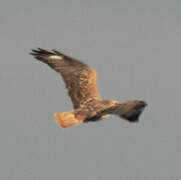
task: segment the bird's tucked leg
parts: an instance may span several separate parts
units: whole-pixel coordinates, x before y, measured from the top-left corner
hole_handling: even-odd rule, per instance
[[[54,116],[56,120],[56,123],[60,126],[64,128],[67,128],[72,126],[77,125],[81,123],[85,120],[85,117],[83,116],[77,116],[75,113],[75,111],[71,111],[69,112],[59,113],[55,113]]]

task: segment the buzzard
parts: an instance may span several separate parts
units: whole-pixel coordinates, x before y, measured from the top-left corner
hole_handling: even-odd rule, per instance
[[[140,100],[125,101],[120,103],[114,100],[103,100],[100,95],[98,91],[97,84],[97,75],[96,71],[89,66],[80,61],[75,59],[60,52],[56,50],[49,51],[39,48],[37,49],[33,49],[31,53],[36,59],[48,65],[58,73],[61,75],[68,91],[70,97],[73,104],[74,110],[68,112],[56,113],[54,114],[57,124],[62,127],[66,128],[82,123],[97,121],[106,117],[112,114],[116,115],[130,122],[138,122],[140,115],[146,106],[147,105],[144,101]]]

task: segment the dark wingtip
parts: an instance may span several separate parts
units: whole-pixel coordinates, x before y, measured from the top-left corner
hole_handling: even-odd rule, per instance
[[[144,101],[140,101],[136,104],[135,108],[138,110],[141,110],[145,108],[148,104]]]
[[[37,49],[32,49],[30,53],[28,54],[35,56],[36,57],[44,55],[52,55],[56,54],[52,52],[41,48],[35,48]]]
[[[56,55],[61,56],[66,56],[62,54],[62,53],[55,49],[52,49],[52,53],[53,51]]]
[[[37,54],[37,50],[36,49],[32,49],[30,53],[28,54],[35,56]]]
[[[139,118],[141,114],[141,112],[137,114],[135,114],[129,117],[125,117],[125,119],[131,123],[134,123],[139,122]]]
[[[135,106],[129,111],[132,113],[128,113],[128,116],[127,114],[124,116],[122,116],[123,118],[132,123],[134,123],[139,121],[139,118],[145,108],[148,104],[144,101],[138,100],[140,101],[137,101]]]

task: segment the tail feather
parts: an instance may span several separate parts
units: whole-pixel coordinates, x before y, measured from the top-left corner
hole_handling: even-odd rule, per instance
[[[56,123],[63,128],[67,128],[72,126],[77,125],[83,122],[84,118],[79,117],[75,117],[75,115],[74,111],[70,111],[72,112],[57,113],[54,114],[55,120],[56,118]]]

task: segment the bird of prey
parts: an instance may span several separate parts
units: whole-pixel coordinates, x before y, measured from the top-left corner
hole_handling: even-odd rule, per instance
[[[37,49],[32,49],[31,55],[32,55],[38,60],[48,65],[58,73],[61,75],[68,91],[70,97],[73,104],[74,110],[68,111],[70,112],[55,113],[54,116],[58,125],[64,128],[67,128],[84,122],[84,123],[93,121],[97,121],[106,117],[112,114],[116,115],[130,122],[138,122],[140,115],[146,106],[147,104],[142,100],[135,100],[120,102],[113,100],[103,100],[100,95],[98,91],[97,84],[97,75],[96,71],[89,66],[80,61],[75,59],[60,52],[56,50],[49,51],[39,48]]]

